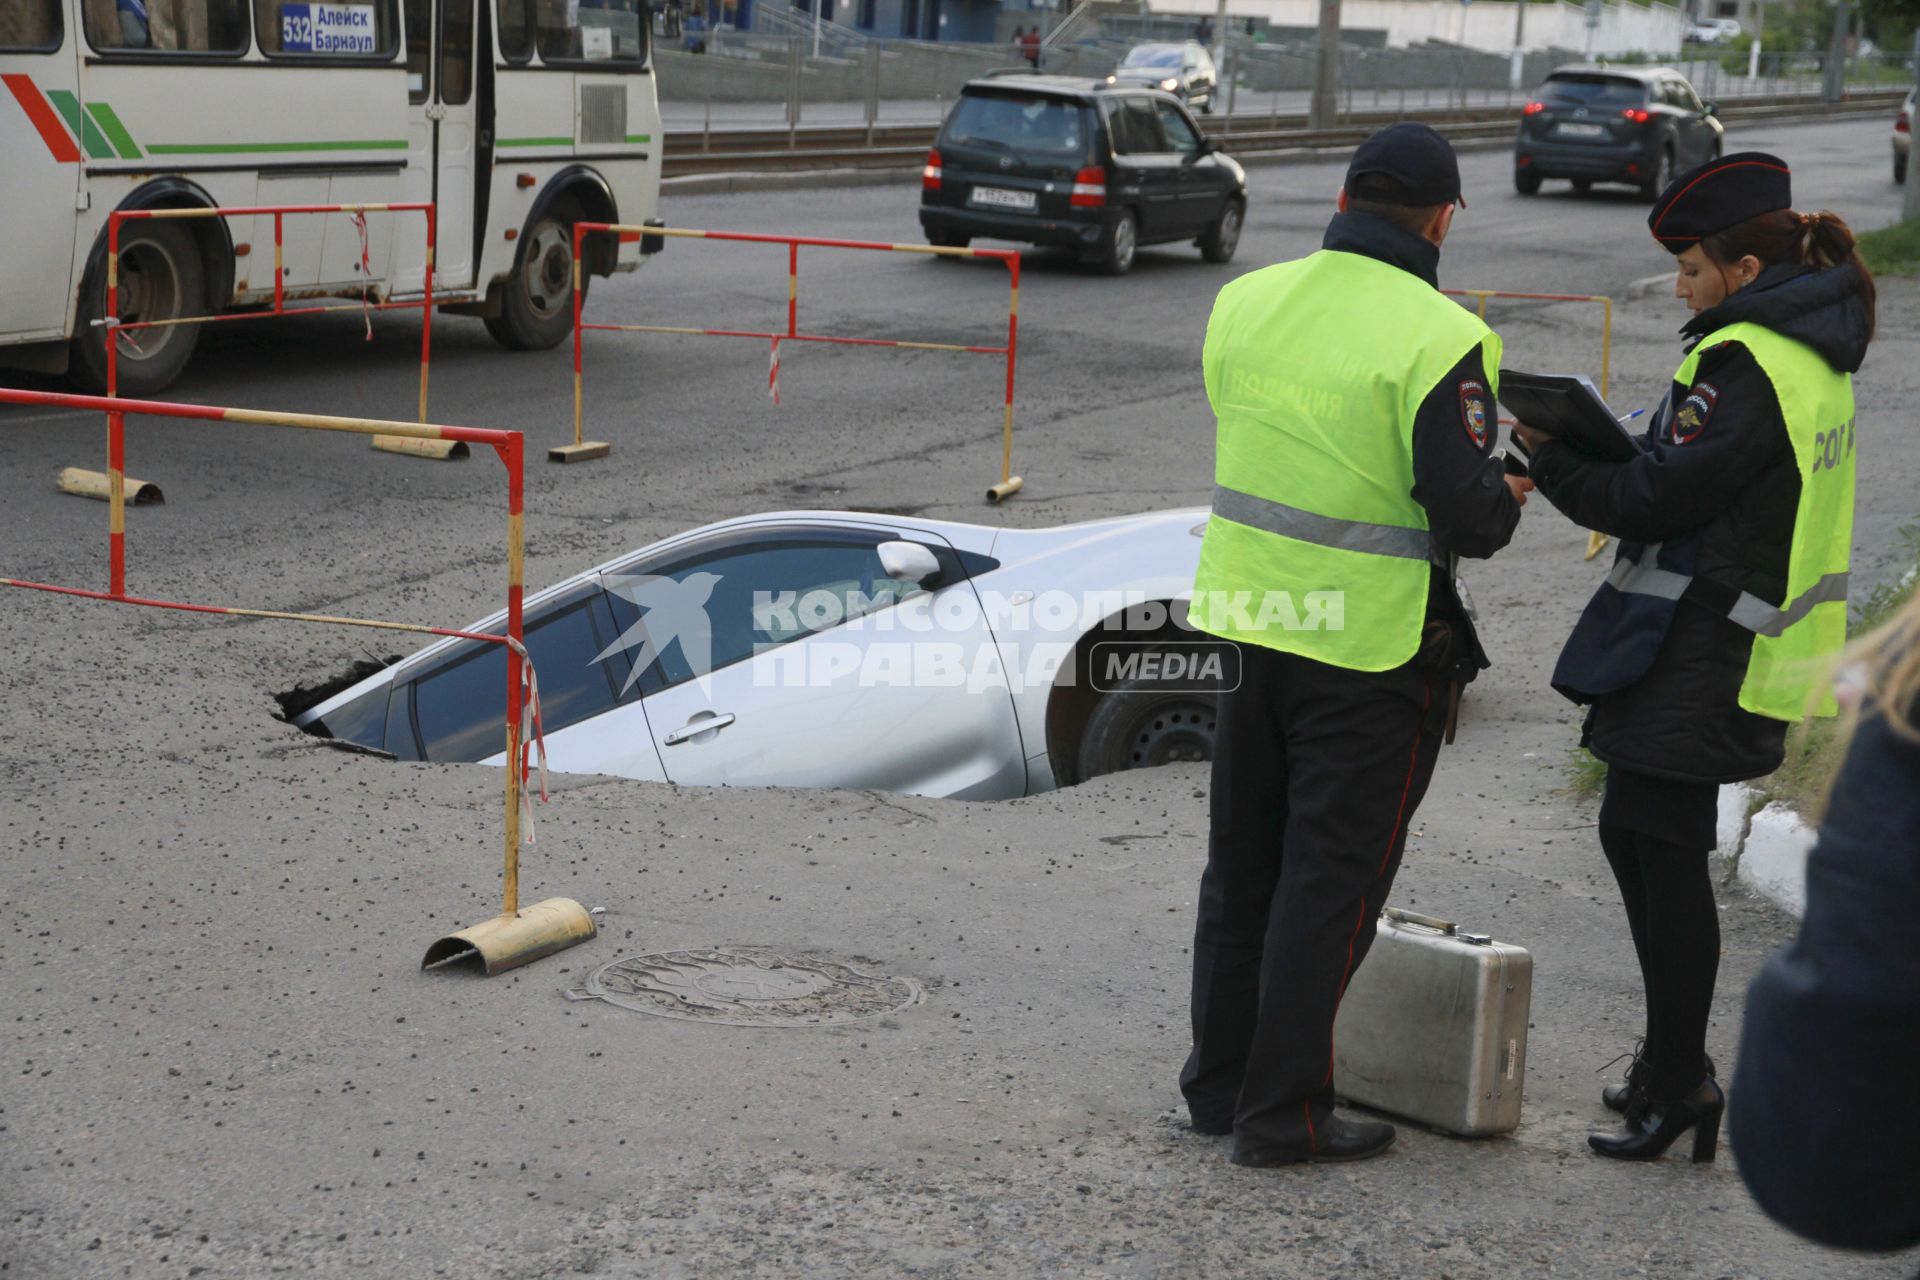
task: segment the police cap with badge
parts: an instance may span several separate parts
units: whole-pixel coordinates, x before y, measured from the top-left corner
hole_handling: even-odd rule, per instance
[[[1679,176],[1662,192],[1649,215],[1648,224],[1656,241],[1676,256],[1708,237],[1762,215],[1791,208],[1791,173],[1782,159],[1766,153],[1745,152],[1714,159]]]

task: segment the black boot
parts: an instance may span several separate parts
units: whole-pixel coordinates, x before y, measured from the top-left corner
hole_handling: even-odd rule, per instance
[[[1356,1161],[1379,1155],[1392,1146],[1397,1132],[1392,1125],[1377,1121],[1350,1120],[1337,1116],[1329,1116],[1318,1132],[1316,1141],[1311,1148],[1274,1148],[1250,1142],[1246,1138],[1237,1139],[1229,1159],[1236,1165],[1259,1168],[1301,1163],[1332,1163]]]
[[[1615,1159],[1648,1161],[1658,1159],[1689,1129],[1694,1130],[1693,1163],[1710,1163],[1715,1160],[1720,1123],[1725,1105],[1725,1094],[1710,1075],[1686,1097],[1671,1102],[1648,1097],[1637,1113],[1629,1113],[1626,1129],[1618,1135],[1591,1134],[1587,1142],[1596,1153]]]
[[[1603,1104],[1607,1109],[1619,1113],[1628,1113],[1636,1101],[1644,1103],[1648,1071],[1643,1041],[1637,1042],[1623,1084],[1604,1087],[1602,1096]],[[1711,1077],[1716,1075],[1716,1068],[1709,1054],[1704,1063],[1706,1074]]]

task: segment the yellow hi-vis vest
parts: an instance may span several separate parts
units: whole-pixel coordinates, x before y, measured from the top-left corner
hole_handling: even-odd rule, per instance
[[[1793,722],[1810,713],[1829,717],[1838,710],[1828,681],[1830,662],[1844,647],[1855,485],[1854,424],[1855,406],[1850,375],[1836,371],[1810,346],[1753,323],[1737,323],[1709,334],[1694,348],[1675,375],[1676,384],[1692,388],[1700,358],[1709,348],[1732,341],[1746,347],[1771,382],[1783,414],[1801,480],[1784,597],[1778,607],[1743,591],[1725,615],[1756,636],[1738,701],[1748,712]],[[1692,582],[1689,577],[1653,568],[1654,548],[1647,549],[1636,566],[1623,561],[1614,572],[1627,583],[1619,589],[1678,598]]]
[[[1344,668],[1374,672],[1402,665],[1417,652],[1426,613],[1430,563],[1445,560],[1433,545],[1425,510],[1413,499],[1412,436],[1416,411],[1442,378],[1478,345],[1491,383],[1499,366],[1500,340],[1478,318],[1404,270],[1362,255],[1326,250],[1244,275],[1221,290],[1210,318],[1203,357],[1206,388],[1217,419],[1216,486],[1189,614],[1196,627],[1225,638],[1285,651]],[[1491,431],[1497,383],[1477,397]]]

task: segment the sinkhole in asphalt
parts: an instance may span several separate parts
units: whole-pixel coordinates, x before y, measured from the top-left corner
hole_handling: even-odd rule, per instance
[[[871,962],[857,957],[756,945],[725,945],[650,953],[618,959],[590,972],[583,986],[565,991],[570,1000],[601,1000],[620,1008],[679,1020],[746,1027],[810,1027],[842,1025],[882,1017],[918,1003],[924,994],[914,981],[870,973]]]

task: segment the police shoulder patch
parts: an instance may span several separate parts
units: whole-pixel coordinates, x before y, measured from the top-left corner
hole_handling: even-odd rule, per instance
[[[1693,387],[1673,415],[1669,431],[1671,443],[1681,445],[1689,443],[1702,433],[1717,404],[1719,392],[1711,383],[1699,382]]]
[[[1484,384],[1476,380],[1463,380],[1459,385],[1459,391],[1462,425],[1477,449],[1486,449],[1490,437],[1492,418],[1491,399]]]

